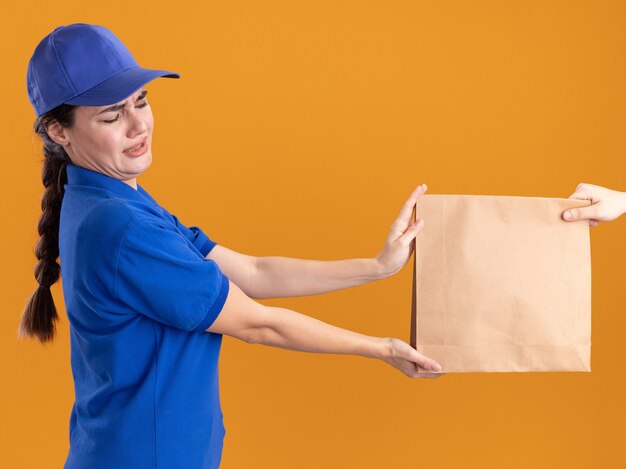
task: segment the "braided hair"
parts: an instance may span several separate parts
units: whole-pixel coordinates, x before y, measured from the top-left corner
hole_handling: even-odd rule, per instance
[[[45,188],[41,201],[42,213],[38,223],[38,230],[40,237],[33,251],[38,260],[34,270],[35,278],[39,285],[29,298],[22,315],[18,329],[18,338],[33,337],[44,343],[53,340],[55,332],[55,322],[58,316],[50,288],[61,277],[60,265],[57,261],[59,254],[59,230],[61,206],[64,194],[64,185],[67,181],[66,166],[72,161],[63,146],[52,140],[47,132],[47,126],[55,120],[63,127],[70,128],[74,125],[74,110],[77,106],[64,103],[49,111],[35,120],[34,129],[43,142],[43,150],[44,156],[42,172],[42,181]]]

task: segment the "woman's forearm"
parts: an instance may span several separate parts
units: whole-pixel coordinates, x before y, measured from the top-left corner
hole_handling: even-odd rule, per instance
[[[257,259],[255,272],[253,278],[251,296],[255,298],[270,298],[313,295],[325,293],[359,285],[387,277],[375,258],[362,258],[327,261],[294,258],[278,256],[265,256]]]
[[[288,309],[279,307],[266,307],[261,314],[261,327],[257,327],[251,335],[250,343],[255,343],[297,351],[319,353],[346,354],[357,355],[372,358],[383,358],[388,355],[389,339],[365,335],[331,325],[316,319]]]

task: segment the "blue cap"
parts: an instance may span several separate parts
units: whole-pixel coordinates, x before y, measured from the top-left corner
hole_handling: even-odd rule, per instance
[[[179,74],[171,71],[150,69],[140,67],[127,48],[109,29],[99,25],[76,23],[65,26],[59,26],[40,41],[28,63],[27,80],[28,97],[38,117],[61,104],[101,106],[116,103],[131,95],[144,84],[158,77],[179,78]]]

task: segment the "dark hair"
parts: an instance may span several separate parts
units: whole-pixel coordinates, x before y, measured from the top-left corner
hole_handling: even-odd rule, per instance
[[[60,265],[57,261],[59,254],[59,235],[60,213],[64,192],[64,185],[67,181],[66,165],[72,161],[63,146],[53,141],[47,133],[47,126],[55,120],[63,127],[70,128],[74,125],[74,110],[77,106],[64,103],[49,111],[35,120],[34,129],[43,142],[43,150],[44,156],[42,174],[42,181],[45,188],[41,202],[42,214],[38,223],[38,230],[40,237],[33,251],[38,260],[34,269],[35,277],[39,285],[29,298],[18,327],[18,338],[35,337],[42,343],[52,340],[56,331],[55,322],[58,318],[50,288],[60,277]]]

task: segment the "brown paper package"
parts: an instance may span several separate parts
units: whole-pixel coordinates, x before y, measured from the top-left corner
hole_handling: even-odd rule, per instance
[[[591,261],[588,220],[565,222],[560,216],[565,209],[590,205],[588,200],[537,197],[429,194],[421,196],[413,213],[426,223],[415,239],[411,327],[411,344],[416,350],[441,363],[442,373],[469,372],[590,371],[591,335]],[[419,367],[420,372],[433,372]]]

